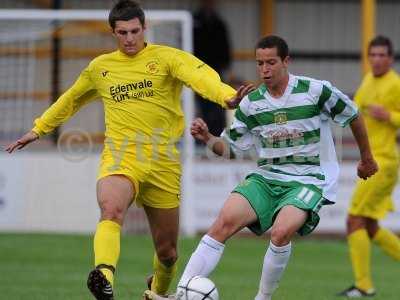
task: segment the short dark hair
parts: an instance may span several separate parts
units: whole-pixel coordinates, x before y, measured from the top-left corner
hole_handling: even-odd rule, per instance
[[[116,21],[128,21],[133,19],[138,18],[143,27],[145,23],[145,15],[143,10],[137,2],[130,0],[118,0],[112,8],[109,14],[109,24],[114,30]]]
[[[379,35],[370,41],[368,48],[368,53],[369,53],[371,48],[374,47],[379,46],[383,46],[387,48],[387,51],[389,56],[393,56],[394,52],[393,45],[391,41],[388,37],[380,35]]]
[[[277,49],[277,53],[279,57],[280,57],[282,61],[288,56],[289,56],[289,49],[287,44],[285,40],[282,38],[278,36],[273,35],[269,35],[262,38],[258,41],[256,45],[256,49],[275,48]]]

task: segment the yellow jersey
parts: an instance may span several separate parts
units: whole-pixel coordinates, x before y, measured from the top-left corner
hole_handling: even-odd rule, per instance
[[[391,70],[381,77],[374,77],[372,73],[368,73],[363,80],[354,98],[356,103],[359,107],[364,117],[373,154],[377,160],[384,159],[398,160],[398,152],[396,144],[396,140],[397,130],[400,126],[400,76],[393,70]],[[373,104],[383,106],[390,114],[390,120],[387,122],[379,121],[369,116],[368,111],[368,106]]]
[[[174,143],[181,137],[184,127],[184,118],[181,106],[180,94],[184,84],[202,96],[225,107],[225,102],[234,96],[236,92],[233,88],[221,82],[219,75],[210,67],[194,56],[184,51],[166,46],[151,44],[146,44],[146,47],[134,56],[128,56],[118,50],[114,52],[97,57],[84,69],[75,83],[51,106],[44,113],[41,117],[35,120],[33,131],[41,136],[50,132],[56,127],[65,122],[83,106],[96,98],[101,97],[104,104],[106,132],[105,137],[117,145],[125,145],[141,143],[146,145],[156,143],[162,145]]]

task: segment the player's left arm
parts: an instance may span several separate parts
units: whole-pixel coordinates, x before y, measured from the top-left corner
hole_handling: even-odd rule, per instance
[[[343,127],[350,125],[354,137],[357,143],[360,153],[360,161],[357,169],[359,178],[366,179],[376,173],[378,169],[378,167],[373,157],[370,146],[366,128],[362,117],[354,103],[348,96],[326,82],[320,95],[318,104],[322,112],[327,115],[330,116],[333,121],[339,124]]]
[[[237,91],[228,85],[222,82],[220,77],[216,71],[202,61],[191,54],[181,50],[175,49],[170,57],[167,57],[171,75],[181,81],[187,86],[191,88],[202,97],[219,104],[223,107],[230,108],[235,108],[240,102],[242,98],[256,88],[252,84],[241,86]]]

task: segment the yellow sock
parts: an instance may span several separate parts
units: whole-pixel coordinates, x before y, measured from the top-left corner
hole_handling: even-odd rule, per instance
[[[102,264],[111,266],[115,268],[116,267],[120,252],[120,237],[121,225],[112,221],[106,220],[98,223],[96,232],[94,238],[95,267]],[[112,271],[106,268],[102,268],[100,269],[110,283],[113,284],[114,275]]]
[[[397,260],[400,261],[400,241],[399,237],[389,230],[388,229],[380,228],[377,232],[373,238],[373,242],[375,243],[383,249],[388,255]]]
[[[159,260],[157,256],[157,254],[155,254],[153,260],[154,275],[152,283],[151,288],[152,291],[159,295],[166,295],[171,282],[175,276],[177,271],[177,263],[175,262],[172,266],[168,267],[162,264]]]
[[[355,279],[355,283],[356,287],[366,291],[373,288],[370,266],[370,240],[367,231],[364,229],[360,229],[355,231],[348,236],[348,241],[350,252],[350,256],[353,268]]]

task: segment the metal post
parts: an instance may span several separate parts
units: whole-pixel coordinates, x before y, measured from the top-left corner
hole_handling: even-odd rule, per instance
[[[54,20],[53,26],[52,49],[52,61],[51,66],[52,70],[51,71],[52,75],[51,82],[51,103],[54,103],[60,95],[60,71],[61,49],[61,39],[58,33],[59,28],[60,24],[58,20]],[[53,4],[52,7],[54,10],[58,10],[62,8],[62,0],[53,0]],[[59,128],[56,128],[53,133],[52,138],[56,145],[59,137]]]
[[[362,60],[362,75],[364,75],[369,71],[368,54],[368,45],[375,35],[376,21],[376,0],[361,0],[361,19],[362,41],[362,54],[361,52]]]
[[[274,20],[275,12],[274,14],[275,4],[275,0],[261,0],[260,3],[260,28],[261,36],[265,36],[270,35],[274,33]]]

